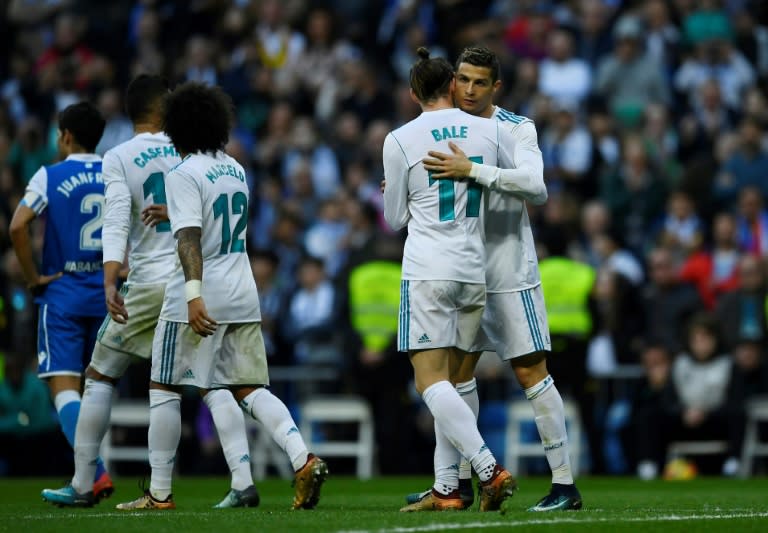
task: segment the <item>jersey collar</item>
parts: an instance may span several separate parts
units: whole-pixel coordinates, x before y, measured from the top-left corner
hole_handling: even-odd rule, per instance
[[[101,156],[94,154],[79,153],[70,155],[65,159],[68,161],[91,162],[97,162],[102,160]]]

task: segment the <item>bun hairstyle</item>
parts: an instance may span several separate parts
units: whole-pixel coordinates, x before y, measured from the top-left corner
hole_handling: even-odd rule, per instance
[[[412,67],[410,73],[410,86],[421,103],[436,99],[440,97],[448,95],[450,87],[450,83],[454,76],[454,72],[452,67],[448,61],[443,58],[430,58],[430,53],[428,49],[424,47],[419,47],[416,52],[419,59]]]

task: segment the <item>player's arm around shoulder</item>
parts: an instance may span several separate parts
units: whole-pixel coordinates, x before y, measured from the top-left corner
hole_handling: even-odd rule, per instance
[[[405,151],[393,134],[389,133],[385,139],[383,149],[384,178],[386,183],[384,190],[384,216],[387,222],[393,230],[399,230],[406,226],[410,219],[410,213],[407,202],[408,198],[408,179],[409,165]]]
[[[515,124],[510,127],[499,122],[498,130],[499,136],[499,167],[484,164],[472,163],[468,176],[478,183],[490,189],[501,193],[514,195],[525,201],[529,201],[535,205],[540,205],[546,202],[548,196],[543,176],[543,162],[541,152],[538,146],[536,130],[532,122],[528,121],[519,124]]]

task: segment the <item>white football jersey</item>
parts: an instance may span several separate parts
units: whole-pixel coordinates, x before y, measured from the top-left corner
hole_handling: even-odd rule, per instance
[[[103,261],[123,262],[127,245],[129,252],[129,282],[133,284],[154,284],[166,282],[174,268],[175,244],[168,221],[150,228],[141,221],[141,211],[150,204],[166,204],[165,181],[169,171],[181,161],[179,154],[164,133],[141,133],[110,150],[104,156],[102,169],[105,185],[106,208],[102,235],[104,255]]]
[[[485,249],[483,235],[483,187],[471,180],[432,179],[422,163],[429,150],[451,153],[448,142],[453,141],[475,162],[491,165],[511,166],[514,140],[510,133],[502,129],[499,121],[473,116],[455,108],[423,112],[420,116],[388,134],[385,140],[383,154],[386,185],[384,195],[385,218],[394,230],[408,225],[408,236],[405,244],[402,273],[403,280],[448,280],[469,283],[485,283]]]
[[[261,320],[258,293],[246,251],[249,192],[243,167],[235,160],[221,151],[214,156],[200,153],[187,156],[179,165],[170,172],[166,184],[169,213],[173,234],[184,228],[191,227],[201,228],[201,243],[203,263],[202,296],[209,315],[219,323],[257,322]],[[185,279],[181,264],[177,258],[175,269],[167,285],[160,319],[177,322],[189,322],[184,286]]]
[[[529,289],[541,283],[537,256],[525,201],[529,201],[536,205],[543,204],[548,197],[543,177],[543,164],[535,127],[532,121],[497,107],[492,116],[502,128],[514,137],[513,161],[509,167],[499,164],[502,168],[474,165],[471,174],[478,184],[490,188],[485,218],[486,258],[486,292],[514,292]]]

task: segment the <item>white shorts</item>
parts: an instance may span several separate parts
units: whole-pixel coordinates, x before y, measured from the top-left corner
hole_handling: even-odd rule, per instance
[[[551,344],[542,287],[540,286],[516,292],[488,293],[480,330],[472,348],[472,352],[487,351],[495,351],[502,360],[508,360],[540,351],[551,351]]]
[[[432,281],[402,280],[398,327],[398,351],[417,351],[447,347],[456,347],[463,350],[470,349],[479,329],[485,300],[485,284],[472,284],[454,281]]]
[[[164,298],[165,284],[133,285],[127,283],[122,286],[120,293],[124,299],[124,304],[129,317],[126,324],[121,324],[111,319],[110,314],[105,318],[99,331],[90,365],[101,374],[114,378],[121,378],[134,358],[149,359],[152,353],[153,337]]]
[[[269,385],[267,361],[260,322],[219,324],[214,334],[207,337],[200,337],[187,323],[171,322],[160,319],[157,324],[152,351],[151,380],[165,385],[187,385],[207,389],[241,385]]]

